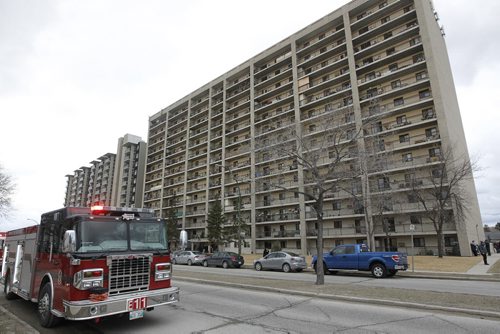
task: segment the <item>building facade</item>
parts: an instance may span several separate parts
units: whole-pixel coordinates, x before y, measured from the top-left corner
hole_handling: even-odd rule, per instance
[[[124,135],[126,136],[120,138],[118,142],[116,161],[116,167],[114,175],[112,197],[111,202],[113,206],[126,207],[143,207],[143,192],[145,169],[145,164],[147,145],[140,137],[129,134]]]
[[[435,254],[437,246],[436,231],[431,222],[422,217],[423,207],[411,198],[410,191],[416,181],[421,188],[430,185],[428,172],[440,164],[440,152],[450,149],[457,156],[468,157],[467,148],[443,34],[431,2],[426,0],[355,0],[301,30],[150,117],[149,125],[144,204],[166,218],[168,210],[175,210],[179,218],[178,225],[187,232],[193,247],[206,245],[206,222],[211,203],[221,200],[229,224],[240,218],[251,226],[251,232],[245,234],[245,251],[260,252],[265,248],[289,249],[305,254],[315,252],[318,225],[309,201],[303,194],[309,183],[309,170],[288,157],[276,158],[269,154],[275,144],[286,141],[299,148],[299,142],[283,135],[289,132],[319,139],[326,136],[325,120],[333,119],[347,129],[345,141],[354,133],[362,133],[345,161],[346,166],[359,164],[359,152],[374,147],[373,156],[382,153],[387,157],[382,169],[368,172],[369,181],[366,186],[354,181],[350,192],[340,187],[326,197],[324,204],[324,248],[328,249],[339,244],[366,241],[365,217],[353,201],[352,193],[363,198],[383,197],[385,202],[378,215],[381,222],[374,224],[376,249],[390,248],[420,254]],[[444,229],[446,252],[450,254],[470,255],[469,242],[479,238],[478,226],[482,226],[474,183],[465,179],[463,189],[471,204],[466,219],[445,224]],[[327,165],[329,156],[323,159]]]

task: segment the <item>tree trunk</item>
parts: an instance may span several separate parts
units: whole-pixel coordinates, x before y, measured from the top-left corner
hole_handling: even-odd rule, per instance
[[[443,231],[442,226],[442,224],[440,224],[438,231],[437,229],[438,253],[438,257],[441,258],[445,255],[444,244],[444,236],[442,232]]]
[[[316,285],[324,285],[324,279],[323,256],[323,224],[322,215],[318,214],[317,213],[318,232],[316,246],[317,250],[316,273]]]

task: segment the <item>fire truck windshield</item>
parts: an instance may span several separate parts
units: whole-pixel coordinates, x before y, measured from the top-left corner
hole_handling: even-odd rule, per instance
[[[167,242],[166,227],[164,223],[160,223],[156,221],[149,222],[141,221],[122,221],[114,220],[91,220],[81,221],[77,230],[78,239],[77,253],[99,252],[106,251],[124,251],[131,250],[135,251],[146,250],[159,250],[157,251],[167,250]]]

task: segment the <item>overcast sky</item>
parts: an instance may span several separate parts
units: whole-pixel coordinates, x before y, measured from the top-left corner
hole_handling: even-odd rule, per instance
[[[255,0],[251,1],[219,0],[147,1],[109,0],[64,1],[0,0],[0,163],[14,179],[17,186],[13,201],[15,210],[8,219],[0,219],[0,231],[33,224],[33,220],[39,221],[40,214],[63,206],[66,187],[66,175],[108,152],[116,153],[117,139],[128,132],[147,140],[148,117],[257,54],[345,4],[348,0]],[[482,171],[476,175],[476,186],[484,223],[493,224],[500,220],[500,109],[500,25],[498,21],[500,0],[479,0],[472,5],[469,0],[433,0],[444,28],[470,154],[479,158]]]

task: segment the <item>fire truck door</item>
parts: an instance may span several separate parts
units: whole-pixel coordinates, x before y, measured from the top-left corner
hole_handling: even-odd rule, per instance
[[[31,291],[32,276],[32,272],[34,267],[34,262],[33,264],[35,254],[36,240],[36,235],[32,236],[28,235],[24,243],[23,250],[24,255],[23,256],[21,268],[21,273],[20,277],[19,286],[22,291],[27,294]]]

